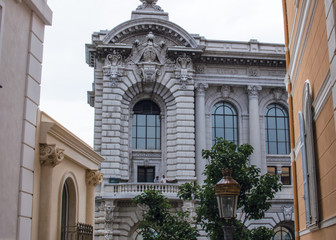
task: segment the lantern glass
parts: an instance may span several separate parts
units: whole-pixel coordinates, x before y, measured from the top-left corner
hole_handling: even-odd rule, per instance
[[[231,219],[236,217],[237,201],[238,197],[233,195],[220,195],[216,197],[218,198],[217,199],[219,210],[219,214],[221,218],[227,219]]]

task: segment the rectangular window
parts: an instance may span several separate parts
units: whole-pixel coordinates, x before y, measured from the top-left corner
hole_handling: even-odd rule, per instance
[[[272,176],[276,175],[276,167],[274,166],[268,166],[267,169],[267,173]]]
[[[284,185],[291,185],[291,176],[290,167],[288,166],[284,166],[286,167],[281,167],[281,181],[283,184]]]
[[[154,182],[155,174],[155,167],[152,167],[138,166],[138,182]]]

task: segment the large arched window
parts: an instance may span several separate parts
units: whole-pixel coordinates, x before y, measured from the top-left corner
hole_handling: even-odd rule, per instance
[[[282,105],[275,103],[268,105],[265,111],[265,118],[266,148],[267,154],[289,154],[290,150],[289,130],[288,123],[288,113],[286,109]]]
[[[213,107],[212,112],[212,140],[214,144],[216,140],[216,138],[222,137],[224,140],[231,141],[238,145],[238,131],[237,112],[235,108],[229,103],[225,102],[219,102]]]
[[[161,138],[160,115],[160,111],[159,107],[155,103],[150,100],[142,100],[135,105],[133,109],[133,113],[134,113],[133,117],[132,130],[132,145],[133,149],[161,149]]]

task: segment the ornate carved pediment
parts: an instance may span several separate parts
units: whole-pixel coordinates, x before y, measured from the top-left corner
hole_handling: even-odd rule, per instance
[[[112,54],[108,54],[105,60],[105,65],[103,68],[104,76],[104,80],[109,80],[112,82],[112,86],[116,86],[116,85],[120,80],[124,73],[124,68],[122,65],[122,57],[117,51],[113,51],[113,53]]]
[[[190,57],[185,54],[184,55],[179,57],[176,59],[175,70],[175,77],[176,79],[180,79],[180,82],[182,86],[182,89],[186,89],[186,87],[187,81],[192,79],[193,70],[192,65],[192,61]]]
[[[64,150],[57,147],[56,146],[55,144],[40,144],[40,162],[42,166],[45,166],[54,167],[62,162],[62,161],[64,157]]]
[[[103,179],[103,175],[100,171],[96,170],[87,170],[86,175],[86,181],[87,185],[95,186],[101,183]]]
[[[165,43],[166,42],[162,41],[158,44],[154,42],[155,37],[153,33],[150,31],[146,38],[148,41],[141,43],[137,40],[133,44],[132,54],[130,60],[138,66],[138,72],[140,75],[144,84],[148,86],[152,85],[156,80],[158,75],[160,75],[160,69],[166,62],[166,52],[167,48]]]

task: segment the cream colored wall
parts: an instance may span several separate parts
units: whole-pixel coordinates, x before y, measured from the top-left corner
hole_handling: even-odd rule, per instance
[[[63,187],[67,178],[71,178],[75,184],[76,192],[76,214],[75,223],[92,223],[87,219],[88,211],[92,211],[92,221],[94,209],[89,207],[87,203],[88,199],[92,199],[93,204],[94,193],[88,194],[88,189],[92,187],[87,185],[87,170],[97,170],[99,164],[103,161],[102,157],[93,151],[93,149],[62,126],[49,116],[43,113],[39,113],[37,132],[38,140],[36,145],[35,164],[34,187],[33,227],[32,239],[41,239],[41,235],[49,240],[59,240],[61,231],[61,200]],[[63,160],[57,165],[53,167],[49,166],[41,166],[40,159],[40,144],[54,145],[63,150],[64,156]],[[51,221],[45,226],[41,227],[41,220],[43,225],[46,218]],[[50,198],[45,196],[50,192]],[[49,198],[48,202],[42,203],[42,202]],[[43,206],[50,206],[50,208],[46,208]],[[52,173],[46,175],[45,172]]]
[[[19,213],[18,205],[21,157],[22,151],[21,144],[23,136],[22,132],[24,113],[25,80],[26,75],[28,44],[28,37],[30,26],[31,16],[29,10],[26,6],[18,5],[14,0],[5,0],[0,2],[3,7],[3,17],[1,50],[0,67],[0,84],[4,87],[0,89],[0,101],[1,105],[0,118],[0,161],[0,189],[4,194],[0,194],[0,239],[16,239],[17,231],[17,218]],[[28,215],[32,213],[27,212],[22,214]]]

